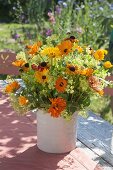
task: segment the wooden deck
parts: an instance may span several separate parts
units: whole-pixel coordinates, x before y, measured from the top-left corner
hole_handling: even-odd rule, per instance
[[[77,148],[71,152],[66,154],[50,154],[40,151],[36,145],[37,141],[36,132],[36,121],[34,112],[29,114],[29,115],[21,117],[16,114],[13,110],[10,105],[7,97],[3,95],[0,90],[0,170],[103,170],[101,169],[108,170],[113,170],[113,126],[107,122],[92,113],[89,113],[89,118],[85,119],[80,116],[78,118],[78,135]],[[2,81],[0,81],[0,85],[4,85]]]

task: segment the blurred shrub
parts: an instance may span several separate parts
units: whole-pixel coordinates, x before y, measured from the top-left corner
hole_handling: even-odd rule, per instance
[[[25,1],[21,0],[0,0],[0,21],[3,22],[13,22],[11,21],[16,22],[20,22],[20,16],[19,15],[23,13],[25,15],[27,14],[27,10],[28,0],[23,0]],[[19,17],[17,17],[17,13],[18,15]],[[26,18],[28,18],[27,15]]]
[[[57,34],[65,35],[67,33],[75,34],[75,36],[79,38],[82,43],[87,45],[88,44],[94,48],[98,48],[103,47],[105,48],[108,47],[109,38],[109,34],[111,30],[110,26],[112,22],[113,18],[113,11],[112,4],[111,4],[106,0],[94,0],[96,1],[84,0],[86,1],[80,3],[73,0],[62,1],[60,0],[57,5],[55,5],[53,9],[49,12],[48,17],[48,22],[47,29],[51,29],[51,32]]]

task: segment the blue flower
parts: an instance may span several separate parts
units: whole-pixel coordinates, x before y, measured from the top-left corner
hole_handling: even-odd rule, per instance
[[[100,5],[99,10],[103,11],[104,10],[103,7],[102,8]]]
[[[67,3],[65,2],[63,2],[63,6],[66,8],[67,7]]]
[[[111,4],[110,7],[111,10],[113,10],[113,4]]]

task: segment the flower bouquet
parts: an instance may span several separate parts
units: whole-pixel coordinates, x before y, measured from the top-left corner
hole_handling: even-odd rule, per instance
[[[28,111],[39,108],[39,110],[37,113],[38,117],[38,121],[43,118],[42,123],[38,122],[39,143],[41,143],[45,140],[46,141],[44,145],[47,145],[48,141],[51,143],[49,149],[41,148],[42,150],[47,151],[52,147],[54,142],[60,140],[59,146],[61,150],[61,142],[64,141],[65,141],[62,145],[65,146],[65,150],[57,152],[61,152],[65,152],[70,150],[75,147],[75,140],[72,140],[71,132],[70,127],[72,126],[68,123],[72,123],[74,128],[75,122],[75,112],[79,111],[84,109],[90,105],[90,99],[92,95],[104,95],[104,90],[103,92],[104,87],[111,83],[105,80],[106,76],[110,73],[108,72],[113,66],[109,61],[103,61],[108,51],[102,49],[95,50],[88,46],[80,45],[80,42],[73,36],[68,37],[60,41],[56,35],[53,35],[47,39],[45,44],[43,44],[39,41],[31,45],[27,45],[24,52],[17,54],[16,60],[12,64],[19,68],[20,74],[23,84],[19,84],[18,81],[11,78],[9,80],[10,83],[5,87],[5,92],[9,94],[13,107],[21,114],[27,113]],[[46,136],[45,133],[42,137],[42,131],[44,132],[44,130],[39,130],[39,125],[43,129],[45,126]],[[54,145],[56,145],[56,151],[53,150],[49,152],[54,152],[56,153],[58,148],[58,143]],[[69,141],[73,141],[71,145],[71,149],[66,142],[66,140],[69,144]],[[67,140],[65,134],[66,129],[70,130],[66,133],[68,134]],[[52,125],[48,131],[47,133],[47,126],[49,126]],[[53,125],[57,128],[56,135]],[[60,138],[58,135],[58,130],[60,133]],[[54,139],[50,141],[52,135]],[[41,136],[44,140],[42,142]],[[54,123],[49,122],[52,120]],[[50,129],[54,131],[50,132]],[[66,126],[63,125],[66,124]],[[72,132],[75,133],[75,131]]]

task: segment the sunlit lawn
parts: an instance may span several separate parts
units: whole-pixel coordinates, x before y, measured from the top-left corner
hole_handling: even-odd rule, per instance
[[[21,24],[9,23],[11,24],[0,24],[0,50],[8,49],[12,50],[16,52],[21,50],[22,45],[21,42],[22,44],[25,40],[26,42],[25,37],[25,31],[29,32],[33,32],[33,29],[35,29],[34,25],[26,24],[23,25]],[[15,32],[21,37],[17,40],[16,41],[13,37],[12,39],[11,32],[15,33]]]

